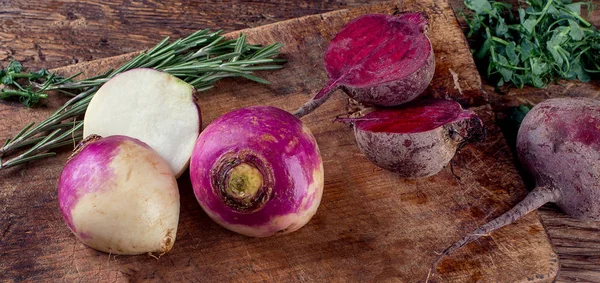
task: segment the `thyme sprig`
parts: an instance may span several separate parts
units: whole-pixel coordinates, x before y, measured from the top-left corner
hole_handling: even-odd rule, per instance
[[[49,91],[57,91],[74,96],[45,120],[37,124],[32,122],[11,138],[7,139],[0,149],[0,169],[6,168],[56,155],[48,150],[71,144],[74,145],[82,139],[83,116],[94,94],[108,80],[118,74],[136,68],[151,68],[167,72],[193,85],[198,92],[211,89],[218,80],[229,77],[240,77],[265,84],[269,82],[254,75],[253,71],[280,69],[285,60],[275,58],[283,45],[276,43],[265,46],[247,44],[245,34],[233,39],[228,39],[222,35],[220,31],[212,31],[205,29],[196,32],[185,38],[172,41],[166,38],[152,48],[141,53],[118,68],[97,76],[77,81],[72,80],[76,75],[66,78],[59,77],[53,74],[47,74],[47,79],[42,83],[33,80],[24,90],[30,88],[32,92],[43,93]]]
[[[64,78],[48,71],[45,68],[35,72],[23,72],[23,67],[21,63],[16,61],[11,61],[5,69],[0,69],[0,95],[0,99],[8,99],[16,96],[25,106],[30,107],[38,103],[40,99],[44,99],[49,96],[45,93],[44,93],[49,86],[69,82],[73,77]],[[25,78],[29,85],[23,86],[20,82],[25,81]]]

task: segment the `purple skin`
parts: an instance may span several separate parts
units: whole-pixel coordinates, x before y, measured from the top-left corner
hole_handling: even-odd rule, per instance
[[[521,126],[517,140],[518,156],[526,170],[535,178],[538,187],[549,187],[561,192],[557,199],[553,200],[562,210],[571,217],[588,220],[600,220],[600,101],[589,98],[563,98],[544,101],[528,113]]]
[[[263,237],[293,232],[307,223],[316,211],[321,199],[323,188],[323,165],[316,142],[309,129],[291,114],[275,107],[263,106],[256,106],[236,110],[228,113],[213,121],[200,135],[193,151],[190,166],[190,172],[192,183],[197,200],[210,217],[225,228],[248,236]],[[246,168],[233,173],[239,168]]]
[[[145,147],[148,147],[144,143],[122,136],[114,136],[110,138],[102,138],[95,135],[91,135],[79,144],[69,159],[62,172],[59,180],[58,191],[58,197],[61,211],[64,218],[71,230],[75,233],[78,232],[73,224],[71,212],[81,196],[101,190],[109,186],[103,186],[98,182],[90,182],[88,178],[92,176],[98,177],[105,180],[111,180],[114,174],[111,168],[105,165],[111,163],[111,161],[119,152],[119,145],[125,140],[132,140]],[[78,174],[75,172],[95,172],[92,174]],[[89,186],[90,183],[98,186]],[[84,239],[87,236],[80,234]]]
[[[511,209],[495,219],[483,225],[446,249],[434,263],[434,270],[440,260],[455,250],[476,239],[514,222],[523,216],[549,202],[554,202],[569,216],[585,220],[600,221],[600,100],[588,98],[558,98],[544,101],[531,109],[522,122],[517,137],[517,154],[524,167],[536,180],[536,187],[520,202]]]
[[[325,65],[329,78],[328,83],[320,90],[318,94],[296,111],[293,115],[300,117],[308,114],[325,102],[337,88],[341,87],[350,97],[362,103],[384,106],[396,106],[413,100],[423,93],[433,78],[435,67],[435,60],[433,50],[430,42],[426,35],[428,21],[424,13],[408,13],[400,16],[394,16],[379,14],[366,15],[353,20],[341,29],[330,43],[325,53]]]
[[[150,147],[139,140],[125,136],[110,136],[103,138],[97,135],[91,135],[79,144],[63,169],[58,183],[58,202],[65,221],[73,233],[85,244],[94,249],[108,253],[130,255],[152,252],[165,253],[171,249],[174,243],[179,215],[179,195],[175,178],[168,164]]]
[[[391,109],[376,110],[361,118],[353,119],[355,136],[359,148],[371,162],[382,168],[396,173],[403,178],[413,179],[428,177],[438,173],[454,156],[459,145],[467,141],[480,141],[484,136],[484,128],[481,120],[471,111],[463,110],[457,102],[446,100],[425,100],[407,104],[399,108]]]
[[[348,96],[363,103],[384,106],[393,106],[402,104],[413,100],[423,93],[430,83],[433,78],[435,65],[433,51],[431,48],[430,55],[423,66],[413,73],[403,78],[385,83],[377,84],[369,86],[360,86],[342,85],[341,88]]]

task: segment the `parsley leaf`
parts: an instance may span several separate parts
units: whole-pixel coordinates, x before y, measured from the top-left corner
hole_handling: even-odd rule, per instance
[[[559,79],[576,79],[587,82],[600,72],[600,32],[590,23],[581,16],[582,6],[587,6],[588,12],[592,6],[590,2],[581,2],[573,3],[569,0],[531,0],[519,1],[524,6],[517,8],[518,17],[513,16],[510,5],[502,2],[483,0],[465,0],[465,4],[471,12],[464,16],[469,29],[467,33],[476,62],[482,73],[486,74],[489,81],[497,86],[508,84],[519,87],[526,85],[542,87]]]

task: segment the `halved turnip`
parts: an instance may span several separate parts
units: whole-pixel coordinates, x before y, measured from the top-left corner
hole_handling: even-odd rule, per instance
[[[58,199],[64,219],[75,236],[89,247],[107,253],[129,255],[149,253],[165,253],[171,249],[175,241],[180,208],[178,187],[174,175],[166,162],[152,149],[141,141],[125,136],[112,136],[104,138],[93,135],[84,140],[75,150],[62,171],[58,186]]]
[[[201,120],[199,110],[195,102],[195,91],[193,87],[185,82],[167,73],[151,69],[142,69],[129,70],[120,74],[109,80],[99,89],[90,102],[84,118],[84,137],[93,134],[102,136],[123,135],[138,139],[149,145],[161,155],[168,163],[175,176],[179,177],[187,168],[194,144],[199,134]]]
[[[309,129],[298,119],[289,113],[278,108],[266,106],[256,106],[235,110],[220,117],[207,126],[198,138],[191,160],[190,169],[191,180],[197,200],[205,211],[212,219],[225,228],[244,235],[256,237],[265,237],[290,233],[303,227],[316,212],[321,200],[324,185],[322,160],[320,156],[317,144]]]
[[[437,173],[450,162],[460,144],[466,141],[481,140],[485,134],[482,121],[471,111],[462,109],[458,102],[447,100],[423,100],[410,103],[397,108],[375,110],[360,118],[340,119],[354,124],[355,137],[360,150],[364,153],[366,157],[376,165],[387,170],[398,173],[400,177],[413,179],[427,177]]]

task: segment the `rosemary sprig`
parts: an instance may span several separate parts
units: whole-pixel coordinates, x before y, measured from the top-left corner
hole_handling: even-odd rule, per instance
[[[215,32],[205,29],[196,32],[185,38],[170,42],[168,37],[152,48],[141,53],[115,70],[110,70],[101,75],[77,81],[71,81],[75,76],[67,78],[60,78],[54,74],[42,83],[31,81],[28,87],[33,92],[57,91],[73,95],[73,97],[47,119],[37,124],[31,123],[14,136],[6,141],[0,149],[0,169],[56,155],[50,149],[76,143],[82,139],[83,116],[91,99],[98,89],[108,80],[118,74],[136,68],[152,68],[172,74],[194,86],[199,91],[209,90],[220,79],[230,77],[241,77],[261,83],[269,83],[265,80],[252,74],[255,71],[280,69],[285,60],[273,58],[278,55],[282,44],[273,44],[265,46],[247,44],[244,34],[235,39],[226,39],[219,30]],[[4,161],[9,155],[13,155],[11,159]]]

